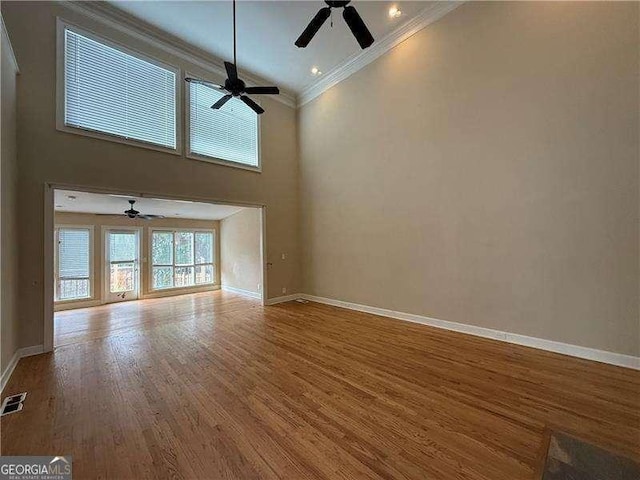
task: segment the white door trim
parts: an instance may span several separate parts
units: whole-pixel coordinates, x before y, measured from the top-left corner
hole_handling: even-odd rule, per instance
[[[54,189],[70,190],[91,193],[126,195],[145,198],[155,198],[171,200],[183,200],[214,204],[254,208],[259,208],[262,213],[262,236],[261,240],[263,272],[262,285],[262,304],[266,306],[267,298],[267,255],[266,218],[266,204],[238,201],[231,201],[222,199],[197,196],[174,195],[163,193],[144,192],[111,188],[107,188],[83,185],[51,182],[45,182],[43,186],[44,190],[43,200],[44,214],[43,224],[44,228],[43,236],[44,244],[44,269],[43,290],[44,294],[43,321],[43,352],[52,352],[54,345],[53,259],[53,247],[54,241],[53,234],[54,214]]]
[[[137,235],[137,243],[136,248],[137,264],[135,274],[135,280],[136,284],[135,297],[128,300],[139,299],[141,291],[141,256],[142,252],[141,245],[143,233],[143,227],[113,226],[101,226],[101,255],[100,260],[104,270],[103,275],[102,304],[119,302],[110,299],[111,294],[109,289],[110,281],[110,269],[108,268],[107,239],[107,234],[111,231],[121,232],[134,231]]]
[[[261,231],[260,240],[261,261],[262,267],[261,296],[262,304],[263,306],[267,305],[268,288],[267,283],[268,279],[267,248],[266,237],[267,239],[266,222],[267,210],[265,205],[260,208]]]

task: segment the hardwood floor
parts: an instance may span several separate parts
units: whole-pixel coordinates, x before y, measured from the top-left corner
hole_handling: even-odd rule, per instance
[[[54,353],[22,359],[3,394],[29,391],[23,412],[1,418],[2,455],[73,455],[74,478],[238,478],[325,478],[354,479],[381,478],[514,480],[535,478],[548,429],[560,429],[640,461],[640,372],[322,305],[290,303],[267,307],[229,292],[214,292],[65,312],[57,318],[59,346]]]
[[[206,293],[198,295],[183,295],[172,297],[110,304],[91,308],[56,312],[54,319],[54,346],[60,346],[110,336],[130,328],[143,329],[184,320],[188,317],[192,320],[206,314],[230,313],[236,310],[244,310],[261,306],[261,302],[256,299],[224,292],[216,292],[216,294]],[[211,321],[210,316],[205,317]]]

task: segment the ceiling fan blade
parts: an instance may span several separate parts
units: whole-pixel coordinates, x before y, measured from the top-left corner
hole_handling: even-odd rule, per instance
[[[184,80],[189,83],[205,86],[219,91],[224,91],[224,87],[214,83],[189,77],[188,77]]]
[[[360,16],[353,6],[346,6],[343,11],[343,17],[362,49],[369,47],[374,41],[373,37]]]
[[[166,218],[162,215],[144,214],[138,214],[136,217],[140,219],[147,220],[159,219]]]
[[[231,82],[234,82],[238,80],[238,76],[237,71],[235,64],[228,62],[225,61],[224,63],[228,78]]]
[[[213,109],[219,109],[225,104],[232,98],[232,95],[228,94],[227,94],[214,103],[211,107]]]
[[[264,109],[263,109],[249,97],[243,95],[239,97],[242,101],[258,114],[260,114],[264,113]]]
[[[245,92],[248,94],[279,94],[279,88],[275,86],[258,86],[254,87],[249,87],[245,88]]]
[[[309,43],[324,23],[329,17],[331,12],[331,7],[324,7],[318,11],[318,12],[313,18],[305,29],[296,41],[295,45],[300,48],[305,48]]]

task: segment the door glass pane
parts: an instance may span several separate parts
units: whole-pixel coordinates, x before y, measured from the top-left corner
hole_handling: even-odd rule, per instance
[[[175,287],[181,287],[194,285],[194,267],[175,267]]]
[[[195,280],[196,284],[204,284],[213,283],[213,265],[200,265],[196,267]]]
[[[126,263],[110,264],[110,292],[113,293],[130,291],[134,290],[135,272],[135,263]]]
[[[173,264],[173,232],[153,232],[152,239],[152,261],[153,265],[169,265]]]
[[[194,261],[194,253],[193,248],[194,236],[193,232],[176,232],[175,236],[176,248],[176,252],[175,265],[193,265]]]
[[[59,288],[56,299],[59,300],[67,300],[83,298],[87,298],[90,296],[89,287],[89,279],[78,279],[68,280],[62,279],[59,283]]]
[[[134,261],[136,258],[136,239],[137,237],[135,233],[119,233],[111,232],[109,237],[110,251],[110,261],[114,262],[119,261]]]
[[[154,290],[155,289],[169,288],[173,287],[173,267],[153,267],[152,280]]]
[[[205,232],[195,232],[195,263],[199,264],[206,263],[213,263],[213,234]]]

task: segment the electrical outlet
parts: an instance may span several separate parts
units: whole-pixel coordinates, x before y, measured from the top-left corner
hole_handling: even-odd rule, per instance
[[[286,259],[286,253],[282,253],[281,255],[281,259],[284,260]]]
[[[282,293],[285,294],[287,293],[287,288],[285,287],[282,288]]]
[[[259,283],[258,282],[257,287],[258,292],[261,292],[261,284]]]

